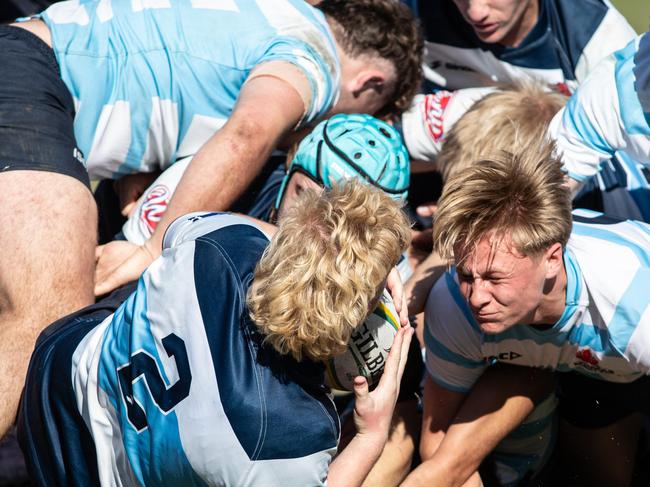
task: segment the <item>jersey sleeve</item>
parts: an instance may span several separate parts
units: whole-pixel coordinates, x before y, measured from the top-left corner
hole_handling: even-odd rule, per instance
[[[449,390],[464,393],[468,392],[487,366],[481,351],[481,334],[478,325],[473,318],[455,279],[455,271],[453,270],[443,275],[434,286],[427,300],[425,311],[425,327],[424,334],[426,353],[426,367],[429,374],[436,383]]]
[[[598,26],[591,36],[588,43],[584,47],[575,68],[575,77],[578,83],[582,83],[588,75],[602,59],[614,52],[625,47],[631,41],[638,35],[626,19],[608,0],[604,0],[607,7],[607,12]]]
[[[489,93],[494,92],[496,88],[490,87],[486,88],[471,88],[458,90],[453,92],[447,91],[440,91],[434,94],[416,96],[410,108],[402,116],[402,127],[405,143],[411,158],[426,161],[434,161],[440,151],[446,135],[453,126],[474,103]]]
[[[650,88],[640,83],[645,73],[650,73],[650,37],[646,36],[637,39],[604,60],[595,68],[561,111],[556,114],[549,127],[549,135],[556,140],[557,148],[569,176],[578,181],[582,181],[596,174],[601,163],[613,156],[616,151],[623,150],[640,162],[647,164],[650,160],[650,127],[648,123],[650,108]]]
[[[340,81],[340,77],[338,59],[334,51],[324,45],[312,46],[298,39],[286,37],[275,40],[262,61],[283,61],[288,62],[297,67],[307,78],[310,88],[310,103],[305,108],[305,115],[302,120],[302,124],[310,122],[324,115],[331,107],[338,97]]]

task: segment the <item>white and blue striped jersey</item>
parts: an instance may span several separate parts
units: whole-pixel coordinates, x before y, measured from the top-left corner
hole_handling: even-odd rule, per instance
[[[236,486],[325,485],[330,463],[337,449],[340,422],[323,381],[323,365],[282,356],[262,343],[263,337],[249,317],[245,299],[256,264],[268,243],[268,238],[246,218],[225,214],[192,214],[175,221],[166,232],[163,254],[144,273],[135,292],[115,312],[86,334],[74,350],[71,373],[76,405],[95,444],[99,481],[103,485],[231,485]]]
[[[425,57],[424,68],[425,76],[432,89],[444,89],[451,90],[513,82],[532,78],[553,85],[561,85],[573,91],[599,61],[631,40],[636,34],[624,17],[616,10],[608,0],[539,0],[538,22],[518,47],[509,47],[485,43],[479,39],[453,3],[448,0],[401,0],[411,7],[415,14],[419,17],[425,32]]]
[[[558,152],[561,156],[570,177],[578,181],[582,181],[598,172],[600,164],[618,151],[624,151],[636,162],[650,167],[650,35],[643,34],[601,62],[572,97],[565,108],[554,117],[549,128],[550,136],[556,140]]]
[[[426,308],[425,321],[426,367],[434,381],[451,391],[468,392],[489,363],[499,362],[564,371],[573,370],[595,378],[615,382],[630,382],[650,372],[650,225],[634,221],[612,220],[594,212],[579,210],[574,213],[573,230],[564,255],[564,263],[567,276],[566,305],[563,315],[552,328],[543,330],[528,325],[516,325],[499,334],[483,334],[460,291],[454,267],[438,281],[430,293]]]
[[[113,178],[122,174],[164,169],[177,160],[194,154],[225,122],[230,115],[242,86],[253,67],[268,61],[282,61],[292,63],[305,74],[311,87],[311,99],[303,119],[305,123],[321,117],[338,97],[340,69],[334,40],[322,13],[302,0],[72,0],[53,4],[41,16],[51,30],[53,48],[60,66],[61,76],[74,98],[77,110],[74,125],[78,146],[85,155],[91,178]]]

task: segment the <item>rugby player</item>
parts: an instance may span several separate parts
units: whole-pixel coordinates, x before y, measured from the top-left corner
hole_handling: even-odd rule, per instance
[[[610,158],[615,152],[623,150],[641,165],[637,170],[650,167],[650,35],[643,34],[632,41],[626,46],[602,61],[587,78],[583,84],[571,98],[567,106],[554,117],[549,129],[550,136],[556,140],[556,144],[574,188],[598,172],[602,162]]]
[[[14,420],[25,370],[36,336],[50,321],[92,302],[96,207],[89,190],[88,171],[92,178],[115,178],[126,174],[165,168],[184,156],[196,155],[168,212],[152,238],[145,245],[100,253],[95,293],[102,294],[137,277],[160,252],[163,233],[171,219],[194,209],[226,209],[257,173],[281,137],[331,111],[369,112],[406,106],[419,81],[421,41],[407,9],[388,0],[354,1],[326,0],[318,10],[299,0],[252,2],[133,2],[126,0],[57,2],[35,19],[0,27],[0,64],[6,67],[1,83],[0,188],[3,195],[0,276],[0,437]]]
[[[562,168],[551,143],[539,141],[512,153],[491,156],[453,175],[445,186],[434,224],[434,248],[445,258],[455,260],[455,266],[434,285],[426,305],[427,339],[426,367],[429,373],[425,390],[425,415],[431,419],[424,434],[440,449],[445,443],[447,429],[468,415],[456,415],[466,401],[497,401],[506,390],[518,387],[505,376],[489,390],[475,388],[476,381],[491,364],[496,362],[561,371],[561,417],[569,424],[571,445],[567,450],[566,464],[580,473],[572,482],[588,485],[629,485],[640,422],[637,412],[650,412],[649,385],[650,361],[647,354],[650,327],[647,289],[650,284],[650,226],[636,221],[617,221],[583,209],[571,215],[571,198]],[[508,418],[483,413],[469,417],[483,423],[483,427],[500,435],[508,431]],[[435,465],[425,462],[412,473],[413,480],[423,481],[436,473]]]
[[[259,222],[269,234],[275,231],[275,225],[294,206],[299,195],[307,190],[320,191],[346,179],[356,179],[376,186],[395,199],[403,200],[407,197],[410,174],[409,158],[399,133],[390,125],[368,115],[358,114],[338,114],[320,123],[287,157],[288,167],[274,173],[262,193],[276,194],[272,204],[263,212],[267,218]],[[413,340],[409,355],[408,367],[404,376],[389,439],[380,458],[366,480],[366,486],[381,482],[385,485],[398,485],[410,469],[416,445],[419,419],[417,401],[423,369],[422,361],[417,341]],[[165,171],[147,190],[133,213],[123,227],[123,236],[136,243],[146,241],[151,233],[152,215],[160,205],[163,209],[166,201],[177,186],[183,171],[182,163],[178,163]],[[412,272],[407,259],[403,255],[396,267],[403,282]],[[261,196],[259,200],[270,200],[271,196]]]
[[[386,277],[408,243],[409,227],[400,205],[375,187],[351,181],[323,192],[305,191],[282,219],[272,240],[248,218],[227,214],[194,213],[179,219],[166,232],[163,254],[144,272],[135,290],[122,288],[105,300],[55,323],[41,335],[31,362],[19,419],[19,436],[33,480],[40,485],[187,484],[248,485],[359,485],[379,456],[386,441],[412,331],[408,326],[398,333],[380,385],[371,393],[364,378],[355,379],[357,436],[335,460],[340,425],[325,384],[322,361],[342,351],[355,327],[363,321],[385,284]]]
[[[425,77],[432,88],[452,90],[534,79],[554,86],[571,93],[599,60],[623,46],[636,35],[634,30],[608,0],[453,0],[404,0],[420,18],[425,32]]]

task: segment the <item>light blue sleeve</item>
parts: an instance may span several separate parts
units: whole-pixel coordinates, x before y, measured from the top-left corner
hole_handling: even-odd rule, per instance
[[[650,162],[650,84],[640,85],[643,80],[650,77],[650,36],[641,36],[597,65],[562,110],[556,114],[549,127],[549,134],[556,142],[558,152],[561,156],[569,176],[578,181],[582,181],[596,174],[601,163],[613,156],[616,151],[623,150],[636,160],[646,165]]]
[[[425,311],[425,325],[424,334],[426,353],[426,365],[428,373],[435,382],[446,389],[464,393],[468,392],[487,366],[481,350],[481,332],[461,294],[455,278],[455,271],[452,270],[441,277],[434,286],[427,300]]]

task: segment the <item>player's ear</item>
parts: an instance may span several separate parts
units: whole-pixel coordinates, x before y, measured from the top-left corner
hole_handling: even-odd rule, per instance
[[[548,279],[556,277],[560,272],[563,267],[563,249],[562,245],[558,241],[545,250],[544,255],[546,267],[546,278]]]
[[[386,75],[381,69],[365,69],[358,73],[352,81],[351,91],[354,97],[357,98],[363,93],[369,90],[373,91],[379,96],[383,95],[386,88]]]

